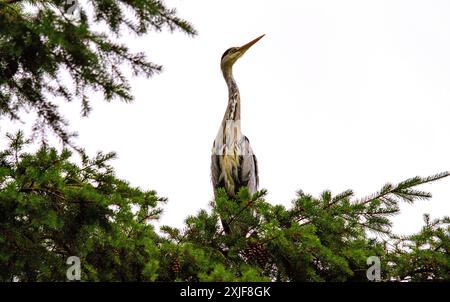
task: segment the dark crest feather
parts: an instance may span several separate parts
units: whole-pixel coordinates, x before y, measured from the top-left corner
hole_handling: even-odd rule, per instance
[[[234,48],[230,48],[226,50],[223,54],[221,58],[222,61],[224,57],[231,52]]]

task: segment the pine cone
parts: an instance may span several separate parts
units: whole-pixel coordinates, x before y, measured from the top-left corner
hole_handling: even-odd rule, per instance
[[[253,242],[248,244],[248,248],[245,250],[243,254],[247,261],[255,261],[257,262],[259,266],[263,267],[267,264],[268,258],[268,256],[266,251],[261,243],[255,242]]]
[[[181,264],[179,259],[177,258],[175,258],[171,263],[169,267],[169,269],[172,275],[178,275],[181,271]]]

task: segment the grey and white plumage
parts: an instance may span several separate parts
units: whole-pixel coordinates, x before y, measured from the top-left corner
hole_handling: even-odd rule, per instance
[[[250,193],[255,193],[258,189],[258,184],[259,180],[257,159],[253,152],[247,137],[242,134],[241,129],[241,101],[238,87],[233,77],[232,70],[233,65],[249,48],[265,35],[263,35],[240,47],[233,47],[227,50],[223,55],[221,61],[221,67],[228,89],[229,96],[228,105],[218,132],[213,144],[211,160],[211,174],[214,192],[219,188],[224,188],[229,196],[234,198],[241,187],[247,187]]]

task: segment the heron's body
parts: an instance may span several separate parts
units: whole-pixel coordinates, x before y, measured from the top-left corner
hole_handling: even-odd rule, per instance
[[[242,187],[247,187],[250,193],[255,193],[258,188],[258,170],[256,157],[251,148],[248,138],[241,133],[241,101],[238,87],[232,75],[232,67],[236,60],[243,55],[247,49],[259,40],[262,36],[241,47],[236,47],[228,49],[222,57],[221,66],[224,77],[228,87],[229,98],[227,108],[217,135],[214,141],[211,160],[211,171],[214,190],[221,187],[225,189],[227,193],[230,197],[235,197],[238,190]]]

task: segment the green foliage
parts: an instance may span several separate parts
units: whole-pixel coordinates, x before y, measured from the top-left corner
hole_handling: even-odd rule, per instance
[[[389,260],[392,267],[391,275],[393,279],[416,281],[443,280],[450,281],[450,217],[446,217],[432,221],[428,215],[424,215],[425,225],[419,233],[409,236],[402,237],[395,240],[392,250],[388,254]]]
[[[109,101],[116,98],[129,102],[134,98],[130,93],[130,86],[120,66],[129,66],[135,75],[143,75],[148,77],[161,70],[161,66],[148,61],[143,53],[132,53],[126,45],[117,42],[123,28],[139,36],[146,34],[149,30],[180,30],[188,34],[196,34],[190,24],[176,16],[175,10],[167,8],[160,0],[135,0],[131,1],[113,0],[91,1],[78,5],[79,18],[72,18],[62,0],[44,0],[23,1],[17,0],[0,0],[0,118],[5,115],[11,119],[19,119],[19,111],[22,109],[35,111],[39,115],[33,130],[43,134],[48,126],[66,143],[70,143],[70,139],[74,134],[67,131],[67,123],[59,111],[55,101],[60,98],[66,101],[80,100],[82,107],[82,114],[87,115],[91,109],[90,102],[90,95],[93,90],[102,92],[105,100]],[[98,26],[93,29],[93,24],[102,24],[105,31],[100,31]]]
[[[10,148],[0,153],[0,252],[0,279],[4,281],[14,278],[24,281],[36,281],[64,280],[67,267],[65,262],[69,256],[79,256],[83,265],[84,280],[140,280],[144,278],[142,271],[149,260],[157,257],[159,252],[155,245],[158,237],[147,221],[157,219],[162,210],[157,206],[165,200],[157,197],[155,191],[142,191],[115,177],[112,169],[106,162],[114,158],[114,154],[99,154],[93,159],[84,158],[80,167],[69,161],[71,154],[66,148],[61,152],[43,147],[34,154],[21,153],[24,140],[21,132],[11,137]]]
[[[126,182],[117,178],[108,162],[114,158],[114,153],[98,154],[93,158],[82,156],[80,164],[73,164],[71,152],[66,149],[59,151],[44,146],[32,155],[22,150],[30,142],[19,132],[15,135],[8,135],[9,147],[0,153],[0,281],[16,280],[25,281],[62,281],[66,279],[66,261],[69,256],[81,257],[82,281],[366,281],[367,259],[371,256],[378,256],[381,261],[382,280],[450,280],[450,230],[448,217],[432,221],[426,215],[424,228],[417,234],[400,238],[392,233],[389,217],[399,213],[399,203],[431,198],[429,193],[416,190],[416,186],[446,177],[448,172],[425,178],[416,177],[396,185],[387,184],[375,195],[356,200],[350,190],[336,196],[325,190],[318,199],[300,191],[290,207],[270,204],[264,200],[265,190],[252,195],[242,188],[236,199],[230,199],[222,189],[218,189],[216,201],[210,203],[210,209],[187,218],[183,230],[164,225],[158,233],[151,224],[161,215],[161,205],[166,200],[157,196],[155,192],[132,187]],[[230,228],[226,233],[223,224]]]
[[[392,232],[389,217],[399,213],[399,203],[403,201],[411,203],[418,199],[426,199],[432,197],[429,193],[416,190],[416,186],[446,177],[448,172],[424,178],[416,177],[402,182],[397,185],[387,184],[380,191],[366,198],[354,200],[352,191],[347,191],[335,196],[326,190],[318,199],[299,191],[297,198],[289,209],[279,205],[271,205],[263,200],[265,190],[252,196],[242,189],[237,200],[229,199],[223,189],[217,192],[216,202],[211,204],[212,212],[201,211],[197,216],[188,218],[186,222],[187,227],[184,233],[172,229],[166,232],[174,241],[194,243],[211,254],[218,253],[229,270],[234,269],[242,276],[242,262],[257,268],[260,275],[276,281],[366,281],[367,259],[371,256],[378,256],[382,262],[384,280],[416,280],[417,267],[425,265],[428,278],[449,280],[448,267],[450,259],[448,251],[449,232],[441,228],[432,231],[431,225],[418,234],[399,241]],[[386,247],[392,243],[395,239],[398,247],[400,243],[407,243],[407,249],[399,248],[393,251]],[[219,226],[220,216],[224,225],[229,226],[231,231],[226,233]],[[375,233],[383,236],[368,236]]]

